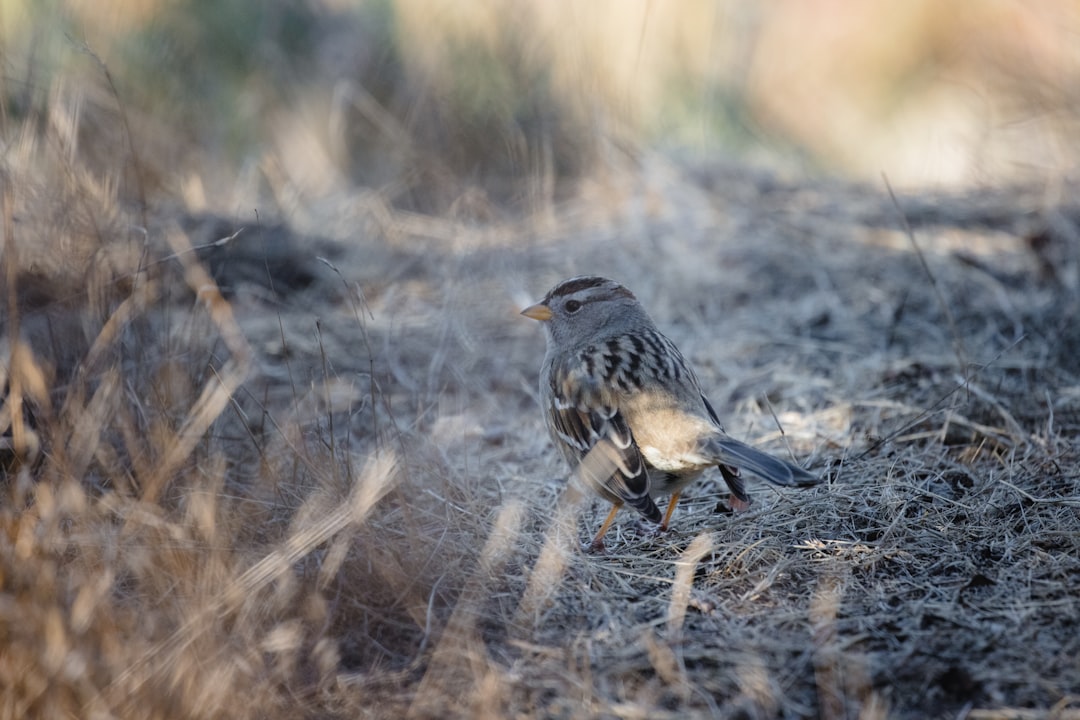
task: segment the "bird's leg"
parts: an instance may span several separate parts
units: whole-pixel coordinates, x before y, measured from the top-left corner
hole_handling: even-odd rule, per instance
[[[662,522],[660,527],[661,531],[666,531],[668,527],[670,519],[679,500],[682,491],[676,491],[672,496],[669,502]]]
[[[603,538],[610,527],[617,513],[622,504],[615,504],[612,508],[590,545],[590,549],[596,551],[602,551],[604,548]]]

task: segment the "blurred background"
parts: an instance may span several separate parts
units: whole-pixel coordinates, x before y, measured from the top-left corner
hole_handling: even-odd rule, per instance
[[[278,202],[359,187],[376,189],[393,207],[471,217],[509,210],[533,211],[571,191],[580,178],[655,149],[692,160],[727,158],[801,176],[829,175],[879,183],[883,173],[897,188],[962,187],[1060,179],[1077,167],[1080,141],[1080,2],[991,0],[977,2],[792,0],[765,4],[723,1],[521,0],[1,0],[3,122],[9,134],[26,119],[59,127],[107,172],[115,173],[119,157],[128,159],[119,192],[162,190],[181,194],[188,204],[229,212],[270,192]]]

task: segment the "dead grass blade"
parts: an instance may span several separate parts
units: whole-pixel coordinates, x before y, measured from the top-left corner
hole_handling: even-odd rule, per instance
[[[901,207],[887,176],[883,174],[883,178],[891,200],[899,215],[905,232],[924,272],[929,281],[948,324],[953,343],[953,347],[961,373],[966,377],[968,372],[967,354],[950,305],[946,300],[935,275],[929,266],[923,253],[916,240],[914,232],[904,212]]]
[[[667,612],[667,630],[669,638],[678,638],[682,632],[693,586],[694,574],[700,560],[713,550],[714,544],[711,534],[704,532],[697,535],[676,562],[676,571]]]
[[[346,502],[340,504],[326,516],[308,526],[301,527],[288,536],[282,547],[270,553],[231,581],[218,595],[210,599],[166,639],[156,644],[111,681],[106,691],[128,695],[156,679],[165,680],[182,655],[209,629],[215,626],[214,620],[225,614],[234,613],[263,588],[290,573],[295,563],[348,527],[363,523],[381,498],[393,488],[396,462],[391,453],[374,460],[363,470]]]
[[[572,555],[580,551],[577,545],[577,521],[584,498],[581,490],[571,483],[564,490],[560,496],[552,519],[544,534],[539,555],[530,573],[527,584],[514,615],[513,626],[528,636],[528,628],[535,627],[538,620],[538,613],[545,603],[559,588]]]
[[[481,552],[477,566],[458,599],[449,621],[437,645],[407,713],[410,718],[439,717],[455,713],[447,705],[448,698],[457,698],[459,703],[491,705],[491,696],[498,688],[485,685],[489,662],[476,626],[492,582],[499,582],[505,565],[514,554],[524,512],[522,504],[513,500],[502,507]],[[498,717],[482,713],[486,717]]]
[[[206,385],[178,431],[171,436],[161,459],[143,485],[143,501],[155,503],[161,491],[203,437],[211,425],[228,406],[233,395],[248,376],[252,361],[252,352],[233,315],[230,304],[224,299],[217,285],[196,258],[188,236],[175,227],[167,236],[175,257],[183,265],[185,281],[204,305],[232,356]]]

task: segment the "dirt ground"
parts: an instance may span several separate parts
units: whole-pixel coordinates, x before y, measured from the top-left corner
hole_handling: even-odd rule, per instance
[[[394,210],[364,195],[321,199],[277,224],[265,219],[196,217],[154,208],[145,241],[119,231],[81,262],[104,279],[82,285],[32,261],[33,221],[20,215],[17,293],[6,316],[7,406],[26,428],[8,431],[0,548],[0,713],[4,717],[1072,718],[1080,716],[1080,330],[1080,209],[1073,186],[990,188],[965,194],[890,195],[887,188],[791,180],[747,167],[695,165],[646,156],[529,219],[435,218]],[[535,391],[544,336],[519,310],[566,276],[607,275],[629,286],[693,364],[730,434],[805,465],[828,480],[811,491],[780,491],[754,484],[752,511],[734,515],[716,475],[689,488],[668,533],[655,538],[623,511],[602,555],[580,551],[608,510],[604,503],[566,491],[566,468],[546,437]],[[135,214],[113,207],[109,227],[130,228]],[[32,356],[16,363],[15,337],[22,337]],[[16,432],[32,435],[37,451],[20,449]]]

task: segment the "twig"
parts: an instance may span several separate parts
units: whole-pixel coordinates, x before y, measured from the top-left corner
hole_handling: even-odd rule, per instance
[[[942,405],[947,400],[961,390],[969,386],[970,382],[982,372],[994,365],[999,358],[1025,340],[1027,336],[1023,335],[1008,346],[999,351],[990,361],[980,366],[972,366],[970,375],[961,375],[962,379],[953,388],[946,392],[928,408],[921,412],[911,421],[895,431],[877,440],[854,459],[858,460],[864,458],[870,453],[899,436],[905,433],[928,417]]]
[[[69,41],[79,46],[82,52],[88,55],[97,63],[105,78],[111,93],[117,104],[117,110],[119,114],[124,133],[124,138],[127,144],[136,181],[135,186],[138,196],[143,227],[149,227],[147,212],[148,206],[144,183],[144,171],[134,140],[124,103],[123,103],[111,72],[105,62],[84,42],[78,42],[68,34]]]
[[[767,396],[762,397],[766,405],[782,438],[789,455],[795,460],[795,457],[783,427],[776,414]]]
[[[929,280],[948,323],[953,342],[953,347],[960,365],[961,372],[966,374],[967,368],[967,360],[962,341],[950,308],[941,290],[936,278],[930,268],[917,242],[913,231],[900,205],[887,176],[883,173],[883,179],[891,199],[899,214],[904,229],[918,258],[923,269]]]
[[[1080,507],[1080,496],[1076,496],[1056,498],[1046,498],[1035,496],[1013,484],[999,478],[998,482],[1018,493],[1031,502],[1038,504],[1059,505],[1074,507]]]

